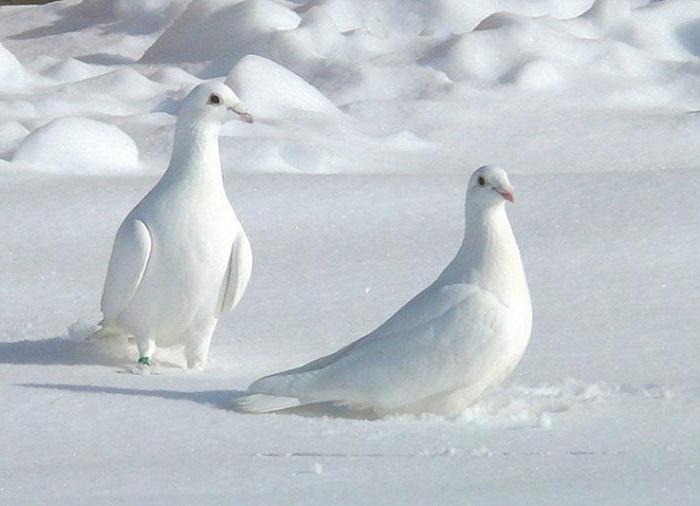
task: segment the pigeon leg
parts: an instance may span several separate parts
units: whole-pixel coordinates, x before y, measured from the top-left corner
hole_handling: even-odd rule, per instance
[[[152,356],[155,351],[156,347],[155,340],[151,338],[147,338],[137,337],[137,346],[139,354],[138,364],[145,366],[151,365],[151,360]]]
[[[200,331],[192,334],[185,347],[185,354],[187,362],[187,368],[202,370],[206,363],[211,342],[213,333],[216,326],[217,320],[214,320],[213,322]]]

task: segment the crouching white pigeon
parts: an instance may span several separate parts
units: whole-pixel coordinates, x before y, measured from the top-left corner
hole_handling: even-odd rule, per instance
[[[248,239],[226,195],[222,178],[218,138],[222,123],[235,118],[251,123],[253,119],[242,107],[238,98],[227,85],[212,82],[198,85],[186,97],[178,114],[172,157],[168,168],[158,183],[125,218],[116,235],[103,293],[101,306],[104,318],[96,337],[124,334],[134,336],[142,365],[149,365],[156,346],[184,345],[187,367],[200,369],[205,365],[213,333],[220,316],[234,308],[242,297],[251,275],[252,255]]]
[[[495,166],[483,166],[472,175],[467,189],[465,235],[460,251],[434,283],[420,293],[375,331],[334,353],[303,366],[259,379],[250,386],[247,393],[234,401],[234,410],[253,413],[262,413],[309,405],[324,406],[371,412],[378,416],[395,413],[433,413],[443,415],[455,414],[472,404],[490,388],[500,383],[511,373],[522,356],[530,338],[532,317],[530,296],[519,250],[505,211],[505,200],[513,202],[513,190],[505,171]]]

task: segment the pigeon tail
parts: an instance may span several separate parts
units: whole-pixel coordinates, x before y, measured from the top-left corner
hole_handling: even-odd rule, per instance
[[[297,407],[303,404],[298,398],[292,397],[286,397],[262,394],[248,394],[233,400],[232,407],[234,411],[249,413],[268,413]]]
[[[101,328],[90,335],[85,339],[89,341],[94,340],[107,339],[117,337],[128,335],[129,334],[119,327],[109,322],[103,320],[98,324]]]

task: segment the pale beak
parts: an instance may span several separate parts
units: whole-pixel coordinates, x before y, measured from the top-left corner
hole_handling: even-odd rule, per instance
[[[240,110],[235,107],[228,107],[227,109],[233,112],[239,116],[241,120],[247,123],[253,123],[253,117],[250,113],[243,111]]]
[[[498,191],[502,196],[504,199],[512,203],[514,203],[514,197],[512,188],[507,189],[498,190]]]

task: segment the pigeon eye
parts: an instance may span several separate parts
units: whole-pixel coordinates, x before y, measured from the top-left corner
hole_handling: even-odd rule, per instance
[[[219,105],[221,102],[221,100],[219,96],[215,94],[211,94],[209,98],[209,103],[215,105]]]
[[[485,180],[483,176],[479,176],[478,181],[479,186],[484,186],[485,184]]]

